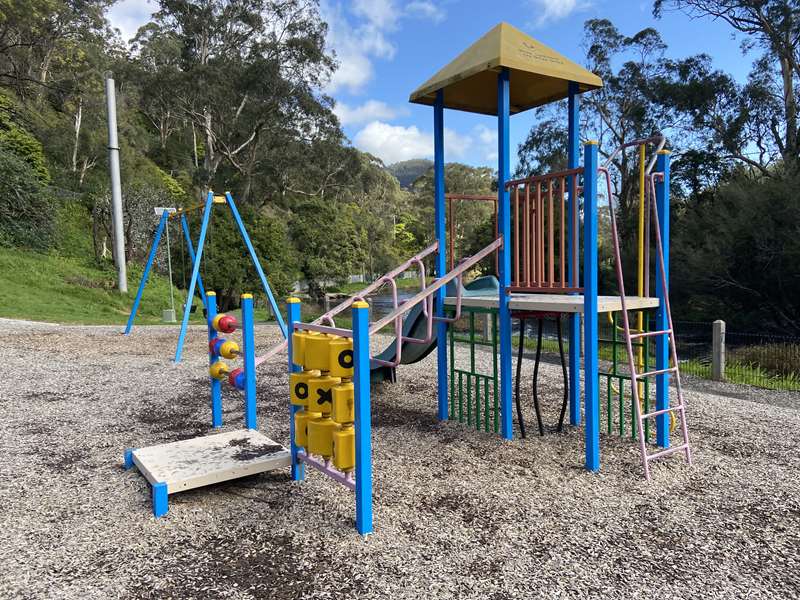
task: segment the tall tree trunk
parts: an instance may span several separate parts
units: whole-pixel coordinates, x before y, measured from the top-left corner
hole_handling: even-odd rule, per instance
[[[797,106],[793,83],[793,73],[790,60],[783,56],[780,61],[783,87],[783,96],[786,124],[786,141],[783,156],[784,162],[790,165],[795,165],[798,159],[799,150],[798,146],[797,117]]]
[[[71,163],[72,171],[73,173],[77,172],[77,161],[79,146],[79,142],[82,119],[82,97],[78,97],[78,102],[74,120],[74,139]],[[81,184],[82,182],[82,176],[81,178]]]
[[[193,152],[194,166],[196,170],[199,165],[198,159],[197,142],[196,131],[194,121],[192,121],[191,124],[192,133],[193,147]]]

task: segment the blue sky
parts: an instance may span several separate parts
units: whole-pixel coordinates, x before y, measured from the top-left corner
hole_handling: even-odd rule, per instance
[[[322,13],[330,28],[328,42],[337,55],[340,65],[326,91],[337,100],[337,111],[345,132],[355,146],[376,155],[388,163],[413,158],[432,158],[432,108],[408,103],[409,93],[500,21],[506,21],[577,62],[582,63],[581,37],[583,22],[590,18],[608,18],[627,36],[647,27],[656,27],[668,45],[668,56],[680,57],[703,52],[713,57],[714,65],[744,81],[753,58],[741,54],[738,41],[724,23],[705,20],[692,20],[679,13],[669,14],[656,21],[652,16],[652,1],[625,0],[322,0]],[[445,160],[496,166],[496,119],[454,111],[445,111]],[[156,3],[142,0],[123,0],[111,9],[109,18],[127,40],[157,7]],[[511,118],[513,150],[524,139],[533,121],[529,112]]]

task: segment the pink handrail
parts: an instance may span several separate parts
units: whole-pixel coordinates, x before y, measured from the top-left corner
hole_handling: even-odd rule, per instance
[[[304,325],[318,325],[327,321],[332,329],[336,329],[334,317],[348,308],[353,301],[362,299],[381,287],[385,283],[391,280],[395,290],[395,308],[397,308],[396,287],[394,279],[415,264],[419,266],[422,291],[425,289],[425,273],[423,259],[438,250],[438,240],[394,269],[381,277],[354,295],[348,298],[309,324]],[[269,350],[263,355],[256,358],[255,365],[260,365],[281,352],[288,346],[288,341],[284,340]]]

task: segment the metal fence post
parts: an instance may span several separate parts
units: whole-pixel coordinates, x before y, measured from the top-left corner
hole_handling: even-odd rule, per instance
[[[712,379],[716,381],[723,381],[725,378],[725,360],[726,356],[725,343],[725,337],[726,325],[723,320],[715,320],[712,325]]]

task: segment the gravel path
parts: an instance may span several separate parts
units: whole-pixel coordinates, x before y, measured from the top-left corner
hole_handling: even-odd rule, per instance
[[[2,537],[0,543],[0,596],[7,598],[646,598],[800,598],[800,479],[798,475],[800,399],[763,392],[740,399],[710,385],[687,392],[696,465],[688,468],[679,454],[655,466],[653,483],[644,483],[636,445],[629,439],[603,436],[603,472],[591,475],[582,469],[582,429],[509,442],[455,423],[435,420],[435,356],[399,372],[399,384],[378,387],[373,394],[375,500],[375,534],[363,541],[355,532],[353,494],[313,472],[304,484],[292,484],[287,472],[276,472],[171,496],[169,515],[157,521],[151,516],[149,490],[141,474],[121,469],[122,449],[207,434],[209,421],[203,330],[192,328],[183,365],[171,365],[176,328],[140,327],[131,338],[119,335],[120,328],[40,326],[23,322],[0,322],[0,351],[5,379],[0,391],[0,483]],[[260,424],[272,438],[288,444],[287,382],[282,363],[263,366],[258,384]],[[545,363],[541,373],[546,423],[556,423],[560,394],[560,369]],[[242,427],[241,399],[228,391],[224,406],[226,428]],[[265,348],[278,337],[275,327],[258,326],[257,339]],[[526,411],[530,431],[535,429],[532,410]]]

